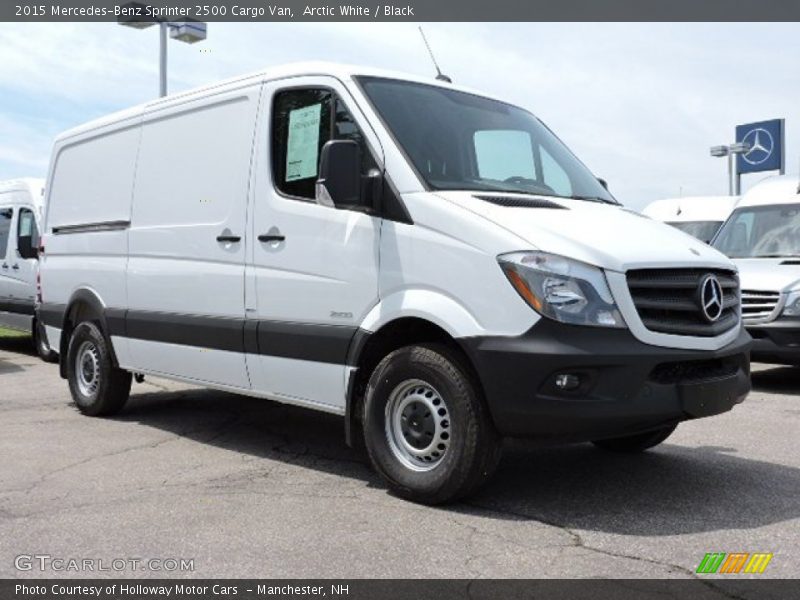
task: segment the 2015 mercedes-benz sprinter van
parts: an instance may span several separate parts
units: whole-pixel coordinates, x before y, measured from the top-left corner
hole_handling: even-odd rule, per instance
[[[36,319],[39,233],[43,209],[44,180],[28,178],[0,181],[0,326],[32,334],[37,353],[45,360],[54,360],[54,355],[48,344],[43,325]]]
[[[754,360],[782,364],[800,364],[800,179],[796,176],[775,176],[757,184],[746,193],[713,242],[714,247],[730,256],[738,266],[741,278],[743,322],[753,339],[752,355]]]
[[[78,409],[91,416],[118,412],[128,398],[132,373],[153,374],[343,415],[348,440],[362,435],[373,464],[396,493],[421,502],[442,502],[467,494],[488,478],[498,461],[502,436],[533,436],[554,440],[592,441],[611,450],[639,451],[662,442],[681,421],[728,411],[749,391],[749,339],[740,324],[738,279],[734,265],[722,254],[674,229],[623,209],[580,161],[536,117],[521,108],[445,83],[339,65],[311,64],[274,69],[148,103],[64,133],[56,140],[50,168],[42,273],[47,333],[61,348],[61,368]]]

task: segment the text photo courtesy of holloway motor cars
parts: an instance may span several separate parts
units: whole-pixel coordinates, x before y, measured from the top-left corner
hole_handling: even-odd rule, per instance
[[[800,221],[799,10],[677,3],[657,10],[640,3],[578,0],[567,6],[440,2],[384,5],[144,2],[57,0],[0,7],[0,562],[0,597],[17,598],[305,597],[398,598],[656,598],[790,598],[800,563],[800,454],[793,450],[800,426]]]

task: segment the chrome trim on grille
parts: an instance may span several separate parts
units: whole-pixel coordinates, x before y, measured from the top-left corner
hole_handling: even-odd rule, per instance
[[[768,322],[774,320],[780,313],[783,308],[785,297],[780,292],[757,290],[742,290],[741,294],[742,300],[742,319],[745,324],[752,324]]]
[[[733,271],[719,269],[676,268],[672,269],[639,269],[626,272],[626,279],[633,303],[644,326],[648,331],[682,336],[705,337],[717,337],[737,327],[740,322],[740,300],[738,275]],[[723,309],[719,318],[712,322],[705,316],[699,300],[700,287],[709,275],[714,276],[721,284]]]

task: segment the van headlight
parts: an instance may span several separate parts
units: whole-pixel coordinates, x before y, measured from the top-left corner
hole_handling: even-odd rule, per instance
[[[781,314],[782,316],[791,317],[800,317],[800,290],[793,290],[788,293],[788,296]]]
[[[591,265],[556,255],[540,252],[515,252],[498,256],[498,262],[512,285],[524,300],[540,314],[560,322],[571,324],[620,328],[625,327],[625,323],[615,303],[602,270]]]

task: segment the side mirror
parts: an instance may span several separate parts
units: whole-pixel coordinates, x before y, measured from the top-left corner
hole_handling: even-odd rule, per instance
[[[18,237],[18,253],[22,259],[34,259],[38,258],[38,249],[33,244],[33,237],[31,236]]]
[[[598,177],[597,179],[598,181],[602,186],[602,187],[608,191],[608,184],[606,180]]]
[[[324,144],[321,153],[319,167],[319,175],[316,185],[316,199],[318,203],[339,208],[356,206],[361,204],[361,150],[358,144],[352,140],[331,140]]]

